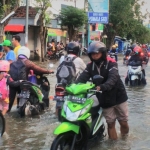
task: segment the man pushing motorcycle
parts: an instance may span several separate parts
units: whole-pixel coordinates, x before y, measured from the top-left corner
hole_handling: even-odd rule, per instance
[[[100,42],[95,42],[91,43],[88,49],[88,54],[91,61],[87,66],[85,70],[79,77],[76,82],[77,83],[85,83],[91,78],[93,79],[94,76],[100,74],[104,79],[100,85],[96,87],[97,91],[102,91],[102,95],[97,93],[97,97],[99,101],[100,105],[103,109],[103,114],[106,120],[108,127],[108,134],[110,139],[115,140],[117,139],[117,133],[115,127],[116,120],[118,120],[120,127],[121,133],[124,137],[124,135],[128,134],[129,130],[128,121],[128,108],[127,99],[128,99],[125,88],[119,76],[117,65],[116,61],[108,57],[107,56],[106,47],[104,43]]]

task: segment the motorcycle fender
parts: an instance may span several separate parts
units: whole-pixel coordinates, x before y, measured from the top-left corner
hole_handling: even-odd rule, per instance
[[[136,75],[132,75],[131,78],[131,80],[135,80],[140,78]]]
[[[79,126],[71,123],[69,122],[64,122],[60,124],[54,131],[54,135],[58,135],[66,132],[71,131],[75,132],[77,135],[79,132]]]

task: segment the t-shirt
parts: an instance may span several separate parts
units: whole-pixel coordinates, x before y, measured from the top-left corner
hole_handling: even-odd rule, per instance
[[[10,61],[15,61],[16,59],[16,58],[15,54],[13,50],[10,50],[6,55],[5,60],[9,61],[12,60]]]
[[[20,44],[19,46],[18,46],[14,48],[14,52],[16,56],[17,59],[18,55],[18,51],[21,46]]]

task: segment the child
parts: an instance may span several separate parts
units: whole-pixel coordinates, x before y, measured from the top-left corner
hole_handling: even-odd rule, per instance
[[[9,89],[8,85],[15,86],[13,87],[18,86],[19,86],[19,85],[21,81],[22,80],[18,81],[13,81],[13,80],[8,73],[8,72],[10,68],[10,63],[8,61],[4,60],[0,60],[0,110],[1,110],[3,115],[5,115],[8,109],[9,103]]]

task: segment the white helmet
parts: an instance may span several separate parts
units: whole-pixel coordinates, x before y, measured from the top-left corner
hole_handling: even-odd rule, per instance
[[[18,53],[18,57],[19,55],[23,55],[26,56],[29,60],[30,55],[30,51],[27,47],[23,46],[19,48]]]

